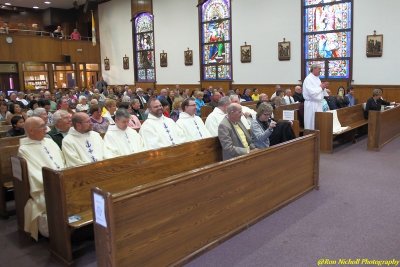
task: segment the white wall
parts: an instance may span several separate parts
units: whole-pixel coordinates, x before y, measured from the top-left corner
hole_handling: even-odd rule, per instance
[[[131,0],[114,0],[99,5],[99,18],[101,59],[101,63],[103,78],[110,84],[134,84],[133,46],[131,18]],[[125,55],[129,57],[129,70],[123,70],[123,58]],[[104,71],[104,58],[108,57],[110,64],[110,71]]]
[[[286,0],[271,0],[267,1],[247,0],[232,0],[232,18],[233,36],[232,34],[234,82],[241,84],[245,83],[260,84],[297,83],[301,76],[301,70],[300,66],[301,62],[300,46],[301,38],[301,19],[300,15],[301,9],[300,1]],[[278,61],[278,42],[283,41],[283,38],[291,42],[291,61]],[[240,47],[245,42],[251,46],[252,50],[252,63],[240,63]]]
[[[400,80],[399,69],[397,65],[400,61],[400,54],[398,50],[400,43],[399,19],[398,12],[400,9],[400,1],[396,0],[354,0],[353,57],[353,76],[354,84],[379,84],[396,85],[400,84]],[[383,52],[382,57],[366,57],[366,35],[372,35],[374,30],[379,34],[383,34]]]
[[[177,83],[184,84],[198,84],[200,79],[199,54],[198,16],[197,7],[197,0],[153,0],[154,27],[155,37],[156,69],[156,73],[157,83],[164,84],[173,84]],[[184,52],[188,48],[193,51],[193,66],[184,66]],[[164,50],[168,57],[168,67],[160,67],[160,53]]]
[[[266,84],[297,83],[301,76],[301,2],[297,0],[232,0],[232,31],[233,75],[234,83]],[[400,55],[396,48],[400,46],[397,13],[400,8],[400,0],[354,0],[353,45],[353,76],[354,84],[400,84],[400,77],[395,64],[400,61]],[[200,79],[199,54],[198,13],[196,6],[198,0],[153,0],[156,58],[157,83],[164,84],[198,84]],[[110,84],[133,84],[132,30],[130,21],[130,0],[114,0],[100,5],[99,15],[100,19],[101,49],[102,60],[107,56],[111,61],[111,71],[103,71],[104,76]],[[376,58],[366,58],[366,35],[372,34],[375,29],[379,35],[384,33],[383,56]],[[291,42],[291,61],[279,61],[277,44],[284,39]],[[252,46],[252,63],[240,63],[240,47],[245,42]],[[183,52],[189,47],[193,52],[193,66],[184,66]],[[159,55],[163,50],[168,54],[168,68],[160,68]],[[122,70],[122,57],[126,54],[130,59],[130,70],[126,71]]]

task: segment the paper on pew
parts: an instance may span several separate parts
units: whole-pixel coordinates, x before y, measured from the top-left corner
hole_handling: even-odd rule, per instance
[[[104,200],[103,196],[100,195],[96,193],[93,193],[94,206],[95,216],[95,222],[100,225],[104,227],[107,227],[107,222],[105,216],[105,207]]]
[[[294,110],[283,110],[283,115],[282,119],[284,120],[288,120],[293,121],[294,119]]]
[[[332,131],[333,129],[333,134],[338,134],[348,129],[350,127],[346,126],[342,127],[337,115],[337,111],[335,110],[329,110],[331,111],[326,111],[333,114],[333,126]]]

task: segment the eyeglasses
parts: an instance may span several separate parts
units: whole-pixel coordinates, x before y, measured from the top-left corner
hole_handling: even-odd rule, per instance
[[[196,104],[189,104],[191,105],[186,105],[189,106],[196,106]]]

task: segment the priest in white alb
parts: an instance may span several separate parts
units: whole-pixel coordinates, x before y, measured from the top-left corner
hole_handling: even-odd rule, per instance
[[[183,131],[187,141],[192,141],[207,138],[211,136],[204,123],[200,117],[195,115],[196,111],[196,104],[194,98],[188,98],[183,101],[181,106],[183,111],[179,114],[179,118],[176,123]]]
[[[218,102],[218,106],[214,108],[214,109],[207,117],[205,123],[205,125],[211,136],[216,137],[218,136],[218,129],[219,125],[226,115],[226,112],[227,108],[231,102],[229,97],[227,96],[221,98]]]
[[[27,202],[24,209],[24,230],[30,233],[35,240],[38,240],[38,232],[47,237],[49,236],[48,232],[45,199],[43,186],[42,167],[47,167],[56,170],[60,170],[65,167],[65,162],[63,154],[57,144],[51,138],[45,138],[46,132],[46,123],[39,117],[29,117],[25,123],[25,132],[27,137],[20,139],[20,145],[18,155],[25,159],[27,163],[30,192],[30,198]]]
[[[119,108],[115,114],[115,125],[110,125],[104,137],[104,157],[105,159],[137,153],[145,150],[144,143],[141,136],[134,130],[128,126],[131,116],[127,110],[123,108]]]
[[[91,121],[87,113],[81,112],[76,112],[72,117],[72,121],[73,127],[71,127],[69,131],[67,136],[63,138],[62,145],[62,149],[66,162],[67,167],[73,167],[79,165],[95,162],[103,160],[104,156],[103,150],[104,146],[103,140],[98,132],[92,131],[92,126]]]
[[[145,120],[139,132],[142,138],[147,149],[157,149],[157,148],[180,144],[186,141],[185,137],[181,128],[171,119],[163,115],[163,108],[159,100],[155,99],[149,99],[148,104],[149,114],[147,120]]]
[[[328,87],[328,82],[321,82],[319,77],[321,68],[318,64],[312,64],[311,66],[309,75],[305,79],[303,83],[303,96],[305,100],[304,105],[304,128],[314,130],[315,128],[315,112],[322,112],[322,98],[327,94],[324,89]]]

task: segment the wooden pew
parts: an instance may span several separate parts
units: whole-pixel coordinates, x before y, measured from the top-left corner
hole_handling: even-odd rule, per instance
[[[12,175],[12,171],[10,157],[17,155],[18,151],[20,136],[16,137],[8,137],[0,138],[0,198],[0,216],[7,218],[9,214],[6,207],[6,202],[7,192],[11,192],[13,189]]]
[[[50,251],[59,259],[68,264],[73,263],[73,254],[71,242],[71,236],[76,231],[92,224],[91,197],[90,189],[96,186],[113,191],[119,191],[144,184],[177,174],[188,171],[221,161],[222,157],[221,147],[218,138],[209,138],[194,142],[190,142],[175,146],[152,150],[117,158],[107,160],[59,171],[43,168],[43,178],[50,238]],[[73,223],[68,223],[68,218],[72,215],[79,215],[82,219]]]
[[[274,114],[274,118],[276,121],[283,120],[283,111],[286,110],[294,110],[294,118],[292,127],[293,131],[294,132],[296,137],[299,137],[304,130],[300,127],[300,123],[299,118],[298,111],[300,104],[301,103],[292,103],[294,104],[284,105],[280,106],[274,109],[273,114]]]
[[[197,255],[215,246],[275,211],[300,197],[311,190],[318,188],[319,149],[318,132],[274,146],[226,161],[212,164],[202,168],[164,178],[119,192],[100,187],[92,190],[93,211],[96,223],[94,224],[97,262],[98,266],[180,266]],[[289,173],[283,168],[271,168],[267,166],[280,166],[282,162],[291,162],[295,168]]]
[[[15,200],[17,223],[19,232],[25,233],[24,228],[24,208],[26,204],[30,197],[30,188],[29,184],[27,163],[26,160],[21,157],[17,156],[13,156],[11,159],[13,174],[14,196]]]
[[[392,140],[400,135],[400,105],[393,108],[383,111],[369,111],[368,124],[368,150],[372,150],[379,151],[384,145],[388,143]]]
[[[202,118],[204,122],[205,120],[209,114],[213,111],[213,107],[206,105],[204,106],[202,106],[200,110],[201,114],[201,118]]]
[[[342,127],[348,126],[348,129],[338,134],[333,134],[333,114],[329,112],[315,112],[315,129],[320,131],[320,146],[321,152],[328,153],[333,153],[333,142],[336,137],[342,136],[346,136],[355,143],[355,134],[367,126],[368,122],[364,117],[364,111],[361,103],[354,106],[338,109],[336,109],[339,121]]]

